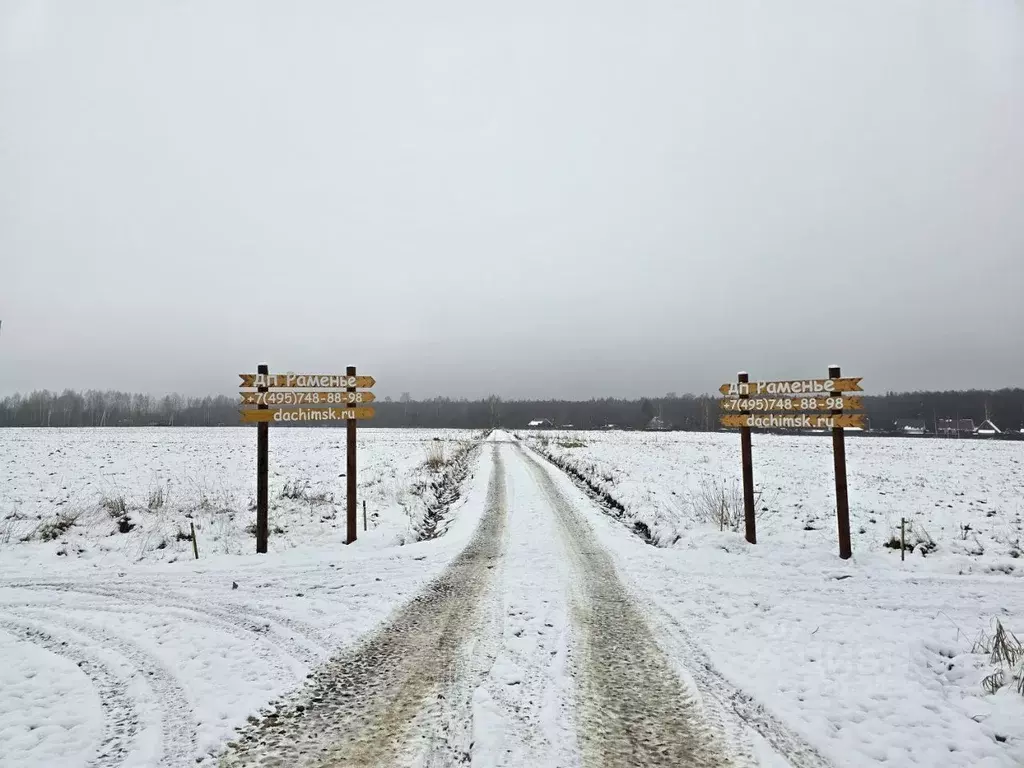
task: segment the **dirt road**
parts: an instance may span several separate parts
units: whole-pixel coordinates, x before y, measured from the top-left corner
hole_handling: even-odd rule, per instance
[[[305,688],[277,710],[241,733],[221,763],[225,766],[441,766],[468,764],[492,766],[544,766],[716,768],[754,764],[740,726],[705,692],[679,678],[679,660],[669,657],[631,590],[621,581],[611,556],[594,535],[579,497],[573,499],[555,470],[511,440],[492,446],[486,508],[471,542],[443,573],[371,637],[318,670]],[[825,765],[795,739],[791,765]]]
[[[282,708],[240,735],[235,749],[222,761],[224,766],[380,766],[396,764],[409,752],[425,753],[433,764],[457,764],[463,757],[449,746],[445,710],[451,708],[446,699],[456,682],[467,641],[481,631],[482,597],[492,581],[492,572],[502,555],[506,515],[502,459],[496,447],[484,515],[472,540],[443,573],[368,640],[319,669],[295,702]],[[408,744],[407,733],[414,722],[422,739]]]
[[[563,545],[571,564],[571,616],[579,650],[574,664],[579,688],[579,734],[584,764],[596,766],[691,766],[695,768],[721,768],[734,764],[703,714],[695,695],[684,687],[652,635],[633,598],[620,581],[610,555],[601,548],[583,517],[553,482],[546,469],[521,449],[519,459],[527,463],[557,520]]]

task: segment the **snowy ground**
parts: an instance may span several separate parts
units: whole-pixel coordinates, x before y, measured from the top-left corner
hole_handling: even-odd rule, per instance
[[[105,565],[142,561],[169,561],[192,557],[189,523],[194,523],[202,555],[245,554],[254,550],[256,432],[247,428],[186,429],[5,429],[0,436],[0,560],[15,557],[49,558],[52,554],[101,562]],[[343,428],[271,430],[269,465],[271,550],[339,547],[345,536],[345,433]],[[361,429],[358,436],[358,498],[366,503],[369,528],[368,540],[385,547],[407,539],[423,511],[423,500],[411,492],[423,475],[423,464],[438,438],[450,456],[458,443],[478,437],[468,432]]]
[[[341,430],[275,430],[271,436],[271,526],[285,529],[270,536],[271,554],[255,556],[248,503],[254,486],[254,430],[4,430],[0,435],[5,482],[0,488],[0,514],[27,532],[68,506],[80,512],[74,526],[51,542],[12,536],[0,544],[0,653],[7,662],[0,672],[0,752],[4,766],[208,765],[234,730],[268,701],[294,688],[335,650],[377,626],[397,604],[409,599],[457,553],[472,531],[473,509],[440,540],[406,545],[423,501],[411,490],[428,475],[422,465],[439,437],[449,453],[470,433],[362,430],[360,434],[360,492],[368,501],[371,530],[352,546],[344,546],[344,478],[337,477],[344,458]],[[115,495],[125,498],[137,528],[122,535],[101,502]],[[280,497],[286,483],[297,482],[334,497],[334,504]],[[196,521],[202,559],[192,560],[191,544],[166,534]],[[155,511],[145,505],[153,488],[168,488],[168,500]],[[155,546],[158,536],[170,539],[166,547]]]
[[[969,652],[981,633],[991,634],[995,618],[1024,638],[1024,563],[1018,551],[1024,502],[1024,445],[1017,443],[860,438],[847,439],[854,559],[845,563],[837,558],[830,438],[754,435],[755,484],[762,490],[757,547],[746,545],[740,533],[720,532],[700,512],[705,487],[732,487],[740,477],[739,437],[733,434],[613,433],[534,434],[528,442],[576,467],[626,508],[619,518],[605,515],[597,529],[669,633],[689,633],[725,677],[791,723],[839,765],[941,766],[1024,765],[1024,698],[1007,686],[993,696],[984,693],[981,680],[994,669],[984,655]],[[908,518],[915,550],[901,563],[899,551],[883,546],[899,529],[900,516]],[[638,519],[664,547],[650,546],[634,533]],[[922,556],[921,540],[931,540],[935,547]]]
[[[436,540],[411,543],[425,503],[408,489],[434,486],[422,465],[435,432],[364,430],[360,471],[376,529],[349,548],[325,510],[343,503],[339,433],[321,429],[272,432],[272,494],[286,533],[271,537],[271,554],[254,556],[246,528],[254,462],[252,430],[0,431],[0,517],[36,527],[58,501],[85,510],[74,527],[52,541],[1,539],[0,543],[0,755],[4,766],[213,766],[228,739],[246,739],[231,764],[248,765],[260,754],[288,754],[278,715],[335,760],[337,737],[384,764],[514,766],[677,764],[683,755],[695,765],[834,766],[1011,766],[1024,764],[1024,699],[1010,685],[988,695],[981,682],[995,667],[971,645],[995,618],[1024,635],[1024,585],[1014,551],[1024,495],[1021,448],[1012,444],[860,439],[848,440],[855,559],[836,558],[828,440],[755,436],[755,477],[764,489],[757,547],[703,518],[700,500],[708,487],[729,487],[739,473],[736,435],[581,433],[529,443],[567,464],[624,509],[610,515],[565,474],[507,441],[474,453],[470,473]],[[202,560],[191,560],[189,541],[149,547],[162,516],[198,520]],[[901,564],[898,551],[884,546],[902,515],[927,534]],[[114,535],[102,500],[123,493],[138,528]],[[337,498],[334,505],[280,497],[293,479]],[[317,721],[307,713],[334,701],[341,689],[364,704]],[[623,727],[667,740],[645,759]],[[145,508],[151,489],[162,484],[172,488],[162,513]],[[197,505],[219,487],[228,501]],[[226,508],[236,519],[216,527]]]
[[[907,543],[917,545],[931,539],[938,547],[922,559],[919,546],[909,568],[957,573],[1001,573],[1024,576],[1021,542],[1024,537],[1024,443],[1002,442],[850,437],[846,438],[853,547],[856,554],[885,554],[898,561],[900,551],[883,546],[900,533],[900,517],[907,519]],[[641,522],[660,545],[669,546],[701,529],[704,489],[724,488],[727,494],[740,490],[739,434],[699,433],[574,432],[570,433],[524,433],[530,444],[580,470],[625,506],[627,523]],[[757,536],[766,543],[785,544],[810,550],[837,551],[831,437],[753,435],[754,481],[759,493]]]

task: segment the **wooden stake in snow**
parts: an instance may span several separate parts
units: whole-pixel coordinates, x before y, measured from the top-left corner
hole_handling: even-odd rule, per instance
[[[901,518],[901,534],[900,538],[901,548],[901,561],[905,561],[905,518]]]
[[[198,547],[194,521],[190,520],[191,535],[192,541],[193,550],[195,559],[199,559]]]

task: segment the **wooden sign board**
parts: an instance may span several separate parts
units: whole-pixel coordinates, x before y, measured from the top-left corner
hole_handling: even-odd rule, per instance
[[[863,390],[860,384],[862,377],[854,378],[818,379],[810,379],[783,381],[757,381],[746,383],[728,383],[720,386],[719,391],[724,395],[737,397],[771,395],[796,396],[820,396],[838,392],[858,392]]]
[[[864,428],[864,414],[816,415],[788,415],[776,414],[762,415],[722,414],[719,421],[723,427],[744,427],[768,429],[822,429],[845,428]]]
[[[350,387],[365,388],[372,388],[376,382],[372,376],[357,376],[318,374],[239,374],[241,381],[240,388],[268,387],[272,388],[329,389],[342,389]]]
[[[757,544],[755,498],[753,475],[752,429],[790,429],[830,431],[833,448],[833,464],[835,472],[836,510],[840,559],[849,559],[852,555],[846,468],[845,429],[864,429],[865,414],[848,412],[864,408],[861,397],[847,397],[842,393],[863,391],[860,377],[842,377],[841,366],[829,365],[827,369],[828,378],[775,381],[749,381],[749,374],[743,370],[738,373],[736,382],[723,384],[718,390],[727,397],[719,402],[724,412],[720,417],[722,427],[739,429],[743,492],[743,505],[746,542]],[[786,411],[802,411],[795,414]]]
[[[249,409],[241,410],[241,423],[257,423],[261,422],[278,423],[338,421],[354,419],[370,419],[374,417],[376,411],[371,407],[344,408],[340,407],[323,407],[315,408],[291,407],[292,408]]]
[[[359,391],[354,392],[338,391],[273,390],[266,392],[240,392],[242,405],[295,406],[302,405],[318,407],[331,406],[349,406],[376,401],[373,392]]]
[[[358,487],[357,436],[359,420],[374,418],[375,409],[365,404],[375,401],[373,393],[356,390],[373,387],[376,382],[372,376],[358,376],[356,366],[345,366],[345,374],[271,374],[269,363],[260,363],[255,374],[240,374],[240,389],[258,391],[241,391],[241,424],[256,424],[256,521],[255,525],[256,553],[267,554],[270,528],[269,513],[269,428],[271,424],[326,424],[342,421],[345,425],[345,471],[346,499],[346,545],[357,541],[357,501]],[[367,529],[366,503],[364,499],[364,530]]]
[[[719,401],[723,411],[732,412],[750,411],[755,412],[778,411],[800,411],[863,410],[863,398],[852,396],[832,395],[820,396],[723,399]]]

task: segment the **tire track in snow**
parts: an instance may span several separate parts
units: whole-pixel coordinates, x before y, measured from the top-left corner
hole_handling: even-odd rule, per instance
[[[518,457],[529,465],[538,486],[554,511],[574,573],[571,611],[577,643],[573,651],[579,687],[579,736],[585,765],[603,768],[630,768],[634,766],[664,766],[668,768],[725,768],[736,763],[725,750],[724,743],[707,718],[697,697],[685,687],[656,641],[630,593],[619,580],[611,555],[601,547],[586,521],[562,493],[544,467],[517,445]]]
[[[687,659],[686,670],[705,699],[714,702],[723,716],[732,720],[733,724],[749,728],[761,736],[775,752],[786,759],[793,768],[831,768],[832,764],[813,746],[790,729],[753,697],[734,686],[715,668],[707,654],[693,642],[679,621],[663,610],[659,609],[662,621],[670,634],[672,643],[679,649],[681,657]]]
[[[705,717],[722,731],[728,723],[730,734],[742,737],[747,729],[756,733],[779,755],[787,760],[793,768],[831,768],[832,763],[807,741],[788,727],[753,697],[733,685],[716,669],[705,651],[691,639],[689,634],[676,618],[659,606],[654,619],[684,674],[690,678],[705,704]],[[737,757],[743,762],[753,762],[748,745],[742,745],[745,754]],[[538,470],[551,479],[538,463]],[[527,455],[530,463],[537,463],[535,459]],[[560,471],[557,466],[552,465],[555,471]]]
[[[64,582],[10,582],[3,586],[36,591],[99,597],[136,607],[140,610],[173,610],[186,621],[207,624],[219,630],[250,642],[254,634],[278,652],[309,666],[319,663],[329,650],[316,639],[309,637],[315,632],[301,633],[293,628],[297,624],[265,610],[227,604],[213,605],[196,601],[168,590],[151,591],[128,585],[122,588]],[[115,611],[119,609],[106,603],[95,607],[99,610]],[[279,624],[287,631],[282,631]]]
[[[114,768],[124,765],[131,753],[133,744],[140,730],[140,717],[134,700],[126,693],[124,683],[97,653],[71,635],[66,635],[63,640],[51,633],[50,628],[35,622],[3,617],[0,621],[0,628],[20,640],[38,645],[47,651],[75,663],[89,679],[99,699],[103,718],[103,734],[95,756],[86,763],[87,768]]]
[[[468,762],[468,723],[455,715],[469,711],[468,686],[454,684],[464,676],[468,648],[486,652],[488,617],[482,606],[502,554],[506,518],[504,472],[500,454],[495,447],[484,513],[471,541],[448,567],[385,625],[366,640],[315,671],[307,687],[253,726],[242,730],[222,759],[222,766],[386,766],[414,754],[428,765],[450,765]]]
[[[78,634],[91,638],[106,650],[113,651],[129,662],[153,695],[155,704],[160,711],[159,727],[161,732],[161,757],[158,766],[185,766],[194,764],[197,725],[184,690],[162,661],[138,644],[102,626],[86,621],[69,619],[65,616],[53,616],[44,610],[32,609],[28,618],[51,624],[56,623],[62,629],[69,629]]]
[[[578,748],[573,720],[575,691],[568,669],[569,628],[567,590],[569,574],[555,520],[543,495],[536,492],[536,485],[530,471],[521,461],[506,462],[507,511],[507,551],[496,602],[496,638],[501,638],[493,661],[473,695],[474,742],[471,752],[473,765],[497,767],[563,768],[579,765]]]

